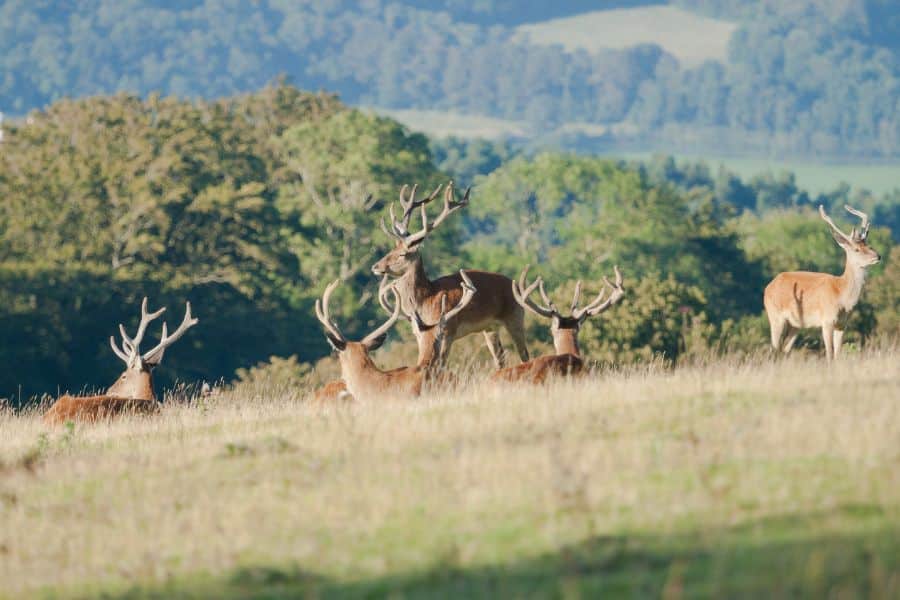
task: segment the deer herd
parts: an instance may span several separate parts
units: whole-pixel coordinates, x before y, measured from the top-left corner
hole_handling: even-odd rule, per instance
[[[447,360],[454,341],[477,332],[482,332],[496,370],[488,378],[488,385],[512,382],[539,385],[551,379],[580,376],[587,370],[577,342],[580,326],[588,319],[609,310],[625,296],[622,274],[615,265],[613,282],[604,276],[604,286],[593,300],[581,307],[582,281],[577,281],[568,314],[563,315],[548,295],[540,275],[529,285],[526,265],[517,281],[497,273],[467,269],[432,280],[428,277],[422,255],[423,242],[448,216],[469,204],[470,189],[458,201],[452,181],[419,200],[416,187],[400,189],[399,212],[389,205],[390,226],[382,219],[381,228],[395,242],[393,248],[372,266],[372,273],[381,278],[377,298],[389,318],[359,341],[348,341],[331,315],[330,300],[341,280],[331,281],[315,304],[315,312],[327,340],[337,354],[342,376],[314,391],[312,398],[318,401],[418,396],[429,386],[442,389],[457,384],[457,377],[448,370]],[[861,220],[861,226],[844,235],[820,206],[818,211],[847,257],[843,275],[807,272],[779,273],[764,290],[764,305],[770,323],[772,347],[788,354],[802,328],[821,327],[827,359],[838,357],[847,317],[859,300],[866,268],[880,261],[880,255],[867,244],[868,215],[846,205],[846,210]],[[171,336],[164,321],[159,345],[142,354],[139,349],[149,324],[165,311],[148,312],[148,300],[144,298],[137,332],[132,339],[120,324],[121,349],[111,336],[112,351],[127,365],[123,373],[104,394],[95,396],[61,396],[44,415],[45,423],[58,424],[70,421],[95,422],[126,413],[154,413],[160,409],[153,389],[152,370],[161,363],[165,350],[198,323],[188,302],[182,323]],[[409,322],[418,346],[416,365],[386,370],[379,369],[370,355],[384,343],[389,331],[401,318]],[[526,311],[549,320],[555,353],[531,359],[527,348],[524,321]],[[500,342],[500,328],[508,332],[521,363],[506,367],[506,354]],[[428,218],[428,207],[443,190],[443,207],[435,219]],[[409,230],[417,212],[422,224],[417,231]]]

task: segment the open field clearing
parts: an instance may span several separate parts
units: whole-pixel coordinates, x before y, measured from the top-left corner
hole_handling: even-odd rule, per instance
[[[852,162],[848,163],[835,163],[804,161],[787,159],[783,160],[772,160],[751,158],[726,157],[714,155],[695,155],[674,153],[675,158],[680,162],[693,162],[702,161],[708,164],[713,173],[722,165],[746,181],[757,175],[769,172],[775,175],[788,171],[795,175],[798,187],[813,193],[823,193],[832,191],[845,182],[855,189],[867,189],[876,194],[883,194],[900,188],[900,164]],[[650,152],[638,152],[611,155],[640,160],[648,160],[655,154]]]
[[[437,395],[415,402],[314,407],[300,401],[303,392],[274,389],[219,397],[194,407],[167,406],[160,417],[48,431],[35,416],[0,415],[0,582],[9,597],[44,594],[62,597],[107,593],[111,597],[246,597],[399,595],[417,597],[595,597],[599,594],[678,597],[898,597],[900,584],[900,357],[896,348],[848,356],[833,367],[816,358],[733,360],[671,371],[652,366],[539,389],[509,387],[465,390],[456,395]]]
[[[537,45],[559,45],[571,52],[582,50],[594,52],[604,49],[624,49],[643,44],[656,44],[677,58],[684,67],[694,67],[708,60],[727,61],[728,42],[736,27],[735,23],[701,16],[672,6],[649,6],[637,8],[595,11],[518,27],[517,32],[520,38]]]

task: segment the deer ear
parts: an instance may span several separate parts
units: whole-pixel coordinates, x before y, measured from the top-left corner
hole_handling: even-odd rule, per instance
[[[365,342],[365,346],[368,351],[374,351],[381,347],[384,343],[387,337],[387,331],[385,333],[372,339]]]
[[[331,346],[335,351],[340,352],[344,350],[346,346],[346,342],[338,338],[327,332],[325,334],[327,340]]]

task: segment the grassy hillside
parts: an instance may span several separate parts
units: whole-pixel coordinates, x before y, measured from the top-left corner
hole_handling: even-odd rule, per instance
[[[569,17],[548,20],[540,23],[518,26],[517,32],[521,40],[540,45],[559,45],[571,52],[579,50],[594,52],[604,49],[623,49],[642,44],[656,44],[677,58],[684,67],[695,67],[708,60],[727,62],[729,40],[737,27],[735,23],[701,16],[673,6],[646,6],[642,7],[589,12]]]
[[[188,407],[169,404],[159,418],[48,432],[35,417],[0,415],[0,576],[6,593],[16,597],[53,590],[60,598],[106,591],[113,597],[200,597],[367,596],[395,592],[412,597],[595,596],[603,592],[630,596],[897,597],[900,589],[900,363],[897,348],[853,355],[827,368],[819,359],[797,356],[785,361],[729,361],[668,371],[652,366],[544,389],[473,389],[425,398],[417,402],[317,407],[300,402],[301,390],[257,389]]]

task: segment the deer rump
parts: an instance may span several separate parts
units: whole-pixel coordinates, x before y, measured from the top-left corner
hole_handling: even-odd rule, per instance
[[[561,355],[542,356],[523,363],[496,371],[489,380],[496,382],[516,382],[537,385],[541,385],[551,378],[558,378],[579,376],[583,374],[584,363],[582,358],[571,354],[559,354]]]
[[[159,403],[154,399],[150,400],[115,397],[107,395],[85,396],[62,395],[43,416],[43,423],[50,425],[57,425],[70,421],[86,423],[94,423],[110,419],[114,417],[129,414],[153,414],[159,412]]]

